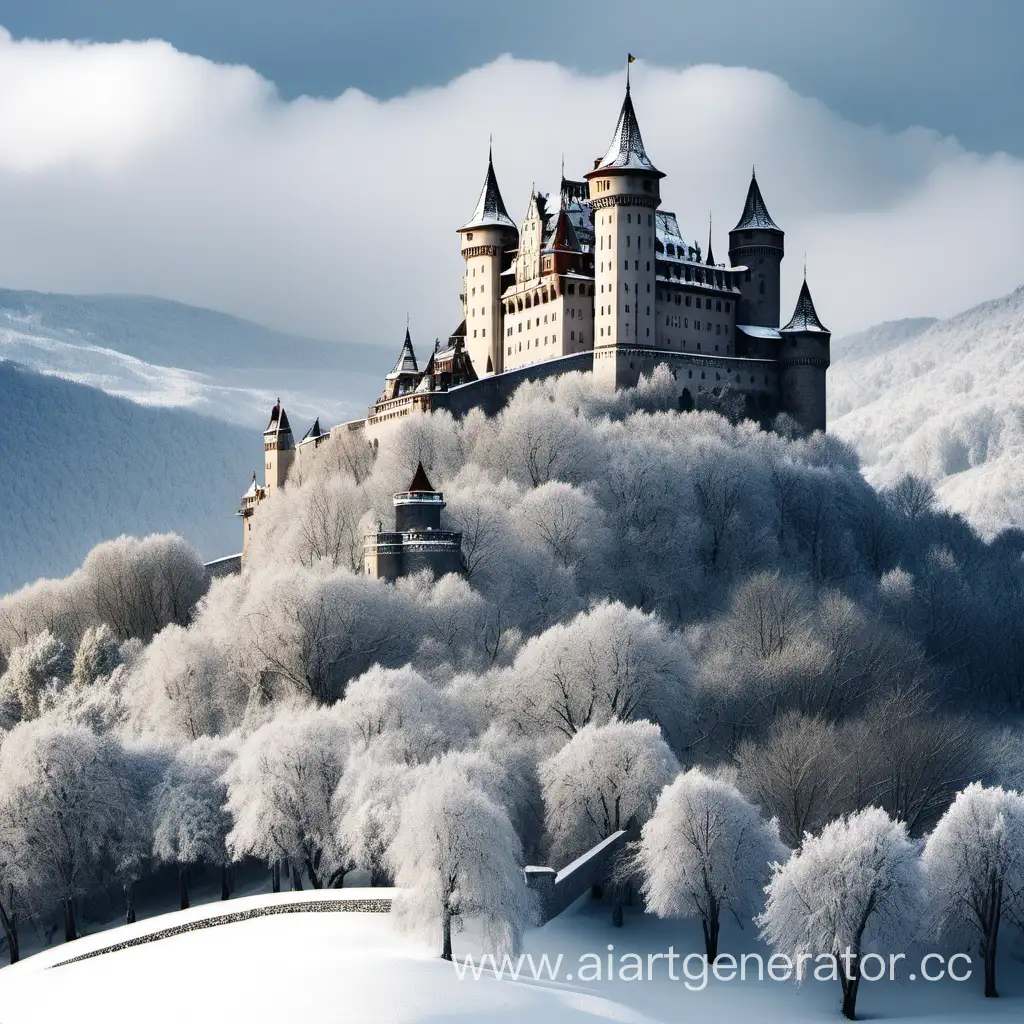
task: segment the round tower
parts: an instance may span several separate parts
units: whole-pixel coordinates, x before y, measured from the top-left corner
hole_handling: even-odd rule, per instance
[[[780,331],[781,340],[779,350],[781,409],[796,421],[806,434],[826,430],[826,373],[830,363],[830,332],[821,322],[816,312],[805,276],[792,318]]]
[[[613,138],[607,152],[584,177],[588,182],[594,232],[595,289],[594,302],[594,376],[614,388],[635,384],[639,371],[630,372],[628,353],[621,351],[625,347],[653,347],[656,340],[656,249],[656,210],[660,203],[660,179],[665,175],[654,167],[644,148],[627,80],[626,93]]]
[[[462,297],[466,328],[466,348],[477,376],[503,372],[503,337],[502,272],[511,265],[510,251],[517,247],[518,233],[504,206],[494,171],[492,154],[489,150],[487,172],[477,205],[470,220],[457,230],[461,236],[461,251],[466,264]]]
[[[737,226],[729,232],[730,243],[729,254],[731,266],[746,266],[747,272],[741,279],[741,297],[737,305],[737,324],[777,328],[781,322],[780,309],[780,280],[781,262],[784,257],[784,232],[775,224],[767,210],[755,174],[752,175],[743,212]]]

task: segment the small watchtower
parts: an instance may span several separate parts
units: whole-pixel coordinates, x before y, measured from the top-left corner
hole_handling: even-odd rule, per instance
[[[364,546],[364,565],[366,574],[379,579],[391,580],[425,570],[437,577],[453,572],[461,573],[463,569],[461,557],[461,532],[442,530],[441,514],[446,505],[443,493],[434,489],[420,462],[407,490],[395,494],[393,500],[395,511],[395,530],[386,532],[381,523],[375,533],[367,535]]]

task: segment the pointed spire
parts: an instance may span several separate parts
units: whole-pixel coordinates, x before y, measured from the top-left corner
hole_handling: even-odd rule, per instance
[[[661,175],[654,166],[645,150],[631,97],[629,85],[627,80],[626,93],[612,140],[604,156],[592,171],[587,173],[587,177],[604,170],[612,168],[646,171]]]
[[[826,327],[822,324],[816,312],[805,274],[794,312],[788,324],[780,330],[784,332],[803,332],[830,333]]]
[[[437,493],[430,482],[427,476],[421,461],[419,461],[413,478],[407,490],[409,492],[426,492]]]
[[[463,231],[486,227],[515,227],[506,210],[498,185],[494,169],[492,148],[489,144],[488,165],[484,183],[475,209],[469,221],[458,230]]]
[[[312,440],[320,437],[323,433],[320,426],[319,417],[317,417],[314,421],[312,425],[303,437],[302,442]]]
[[[411,340],[409,328],[407,327],[403,344],[399,357],[392,371],[388,374],[386,379],[394,379],[401,376],[418,373],[418,367]]]
[[[764,229],[781,231],[768,212],[761,193],[756,177],[756,173],[752,170],[752,175],[742,215],[734,230]]]
[[[709,237],[707,253],[706,265],[711,266],[715,265],[712,249],[712,215],[709,211]]]

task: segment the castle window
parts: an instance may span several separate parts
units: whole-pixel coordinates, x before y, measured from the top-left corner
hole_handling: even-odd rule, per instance
[[[631,236],[627,234],[626,239],[627,243],[627,247],[630,247],[631,243]]]
[[[484,328],[485,329],[481,329],[481,337],[486,337],[486,329]]]
[[[710,321],[706,321],[706,329],[709,333],[712,329],[712,325]]]
[[[630,305],[625,303],[624,310],[625,314],[630,312]]]
[[[647,338],[648,337],[650,336],[650,328],[647,328],[646,331]]]
[[[747,269],[745,273],[745,280],[746,282],[750,282],[752,280],[751,271],[750,269]]]
[[[624,270],[627,270],[628,272],[628,260],[624,261]]]
[[[570,334],[570,340],[575,340],[575,331],[571,331]]]
[[[631,224],[631,214],[629,213],[627,213],[627,222],[630,222]]]
[[[688,318],[684,318],[684,327],[687,328],[688,328]]]
[[[688,308],[689,307],[691,306],[692,300],[691,296],[687,295],[685,298],[685,304]]]
[[[722,304],[721,300],[716,300],[716,311],[721,312],[722,310]]]
[[[650,293],[651,289],[650,283],[648,283],[647,286],[647,293]],[[649,264],[648,267],[649,269]]]
[[[700,320],[695,320],[695,327],[696,331],[701,329],[701,324]]]
[[[711,299],[709,298],[705,300],[705,308],[709,310],[711,310],[712,306],[711,305]]]
[[[719,335],[721,334],[721,324],[716,324],[716,334]]]
[[[478,331],[474,330],[473,335],[475,337],[477,336],[477,332]]]
[[[572,282],[568,286],[568,294],[573,295],[571,294],[575,294],[575,286]]]
[[[637,270],[639,269],[639,261],[635,259],[634,264],[634,269]]]
[[[521,321],[518,325],[518,332],[521,333],[523,329],[523,325]]]
[[[731,304],[728,300],[725,304],[725,312],[727,313],[731,312]]]

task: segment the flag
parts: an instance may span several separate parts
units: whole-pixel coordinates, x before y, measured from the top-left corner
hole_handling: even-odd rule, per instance
[[[626,56],[628,56],[628,63],[631,63],[630,64],[634,62],[636,58],[630,53]]]

